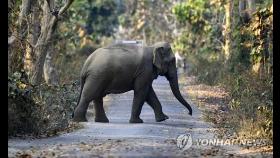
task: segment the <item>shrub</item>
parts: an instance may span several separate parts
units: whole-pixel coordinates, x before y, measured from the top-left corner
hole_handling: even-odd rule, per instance
[[[50,86],[43,84],[36,86],[31,85],[27,81],[26,76],[24,71],[20,72],[17,72],[8,77],[8,135],[12,136],[20,134],[30,134],[38,136],[44,134],[55,134],[60,131],[70,128],[70,121],[73,110],[77,103],[77,99],[79,91],[78,86],[76,82],[67,85],[57,86]]]
[[[236,127],[235,128],[239,136],[249,138],[267,138],[272,140],[273,136],[272,126],[273,104],[272,100],[273,98],[273,94],[272,87],[273,89],[272,79],[269,77],[260,79],[257,75],[247,71],[240,74],[228,74],[224,81],[225,88],[226,88],[230,95],[228,107],[229,107],[229,113],[234,119],[230,120],[231,124]]]

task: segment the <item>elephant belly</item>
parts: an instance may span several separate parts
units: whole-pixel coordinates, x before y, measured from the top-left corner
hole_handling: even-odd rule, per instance
[[[133,90],[133,81],[126,78],[118,79],[119,78],[114,78],[110,84],[108,86],[105,91],[106,94],[115,94],[124,93],[128,91]]]

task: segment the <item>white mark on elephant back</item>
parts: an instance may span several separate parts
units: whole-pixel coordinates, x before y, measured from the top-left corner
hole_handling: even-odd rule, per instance
[[[116,39],[115,44],[134,44],[138,46],[143,46],[143,40],[117,40]]]
[[[135,52],[142,53],[144,49],[143,50],[144,46],[144,45],[142,40],[116,40],[114,43],[106,47],[103,48],[108,49],[122,49],[128,52]]]

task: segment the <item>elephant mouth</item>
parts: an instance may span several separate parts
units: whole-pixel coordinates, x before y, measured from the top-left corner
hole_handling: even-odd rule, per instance
[[[171,75],[167,72],[163,74],[163,77],[164,75],[169,82],[171,81],[174,82],[174,78],[173,80],[174,77],[170,76]]]
[[[161,76],[165,76],[166,74],[166,72],[164,72],[161,70],[157,70],[157,74]]]
[[[157,69],[158,75],[163,76],[167,76],[168,75],[168,71],[164,69]]]
[[[170,77],[169,76],[166,72],[164,75],[169,82],[173,79]]]

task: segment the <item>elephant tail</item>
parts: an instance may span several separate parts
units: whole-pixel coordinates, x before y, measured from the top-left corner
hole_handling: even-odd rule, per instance
[[[78,106],[80,101],[83,88],[85,81],[86,77],[82,76],[80,80],[80,84],[81,86],[78,100],[76,107]],[[74,116],[74,112],[73,110],[72,117],[73,119]]]

